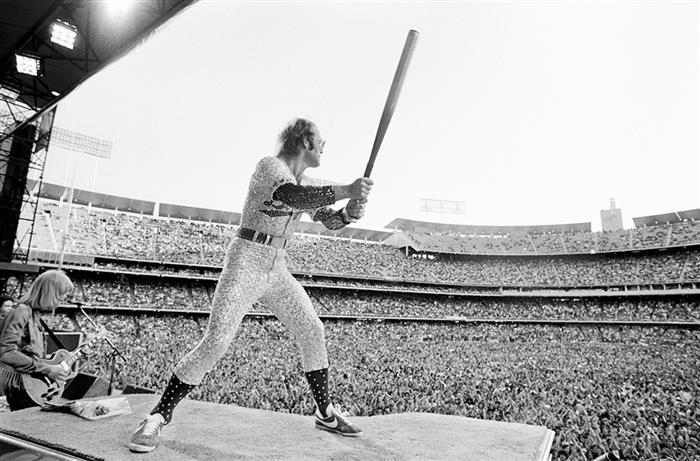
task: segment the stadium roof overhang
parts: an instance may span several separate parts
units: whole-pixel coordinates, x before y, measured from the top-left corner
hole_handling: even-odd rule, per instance
[[[102,208],[110,210],[152,215],[155,209],[155,202],[88,191],[75,188],[72,193],[73,195],[73,203],[81,205]],[[69,187],[43,182],[39,192],[37,181],[29,179],[27,182],[27,189],[43,198],[47,198],[53,200],[66,202],[70,201],[70,197],[71,191]]]
[[[685,221],[700,221],[700,209],[689,210],[653,215],[633,218],[634,225],[638,228],[678,223]]]
[[[581,232],[591,232],[591,222],[563,224],[552,224],[521,226],[500,226],[478,225],[464,225],[437,223],[400,218],[396,218],[384,227],[403,231],[424,233],[429,232],[445,232],[469,235],[499,235],[522,234],[570,233]]]
[[[164,217],[193,220],[216,223],[236,225],[240,224],[241,214],[234,212],[195,207],[190,207],[181,205],[160,203],[158,215]]]
[[[15,118],[14,123],[4,123],[13,130],[21,123],[28,123],[52,107],[85,80],[125,54],[149,36],[153,31],[196,0],[153,0],[128,2],[128,8],[118,11],[121,2],[117,0],[94,1],[86,0],[1,0],[0,7],[0,101],[4,114]],[[51,39],[51,27],[56,20],[63,21],[75,29],[76,37],[73,49],[56,44]],[[36,58],[40,65],[39,74],[35,76],[17,71],[17,54]],[[0,140],[12,133],[7,129],[0,133]],[[29,116],[22,117],[18,112],[30,112]]]

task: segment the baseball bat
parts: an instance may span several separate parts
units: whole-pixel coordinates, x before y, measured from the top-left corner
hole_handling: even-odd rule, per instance
[[[416,43],[419,33],[415,30],[409,30],[403,49],[382,114],[377,131],[368,163],[365,170],[364,177],[369,177],[373,168],[375,160],[394,112],[398,99]]]

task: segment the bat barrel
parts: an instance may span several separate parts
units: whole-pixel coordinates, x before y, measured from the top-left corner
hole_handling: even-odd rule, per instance
[[[398,99],[407,71],[419,34],[416,30],[410,30],[406,38],[402,52],[383,111],[375,138],[369,160],[365,170],[364,177],[369,177],[373,168],[374,163],[396,106]]]

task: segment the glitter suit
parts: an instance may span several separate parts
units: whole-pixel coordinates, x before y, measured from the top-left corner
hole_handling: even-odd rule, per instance
[[[305,291],[286,269],[286,243],[304,211],[330,229],[339,229],[364,216],[364,204],[374,182],[369,178],[359,178],[348,186],[315,186],[303,173],[306,168],[319,166],[325,143],[316,124],[298,117],[286,127],[280,135],[281,147],[277,157],[265,157],[258,164],[252,176],[239,227],[227,250],[223,268],[213,297],[209,323],[202,339],[177,365],[156,405],[133,433],[128,446],[130,451],[140,453],[150,452],[157,447],[161,428],[171,422],[175,408],[202,380],[226,352],[244,317],[256,300],[265,303],[286,327],[300,348],[304,374],[315,400],[315,428],[349,437],[362,436],[362,430],[350,422],[345,414],[332,404],[328,382],[328,363],[323,327]],[[342,210],[334,210],[328,207],[337,200],[351,199]]]
[[[229,245],[220,277],[214,294],[208,326],[202,340],[176,365],[175,374],[183,383],[198,385],[206,374],[226,352],[244,316],[256,301],[264,303],[286,327],[300,347],[304,371],[328,368],[328,363],[323,326],[317,315],[306,292],[286,268],[286,250],[235,237]],[[295,226],[304,212],[308,213],[314,221],[321,221],[328,229],[340,229],[346,225],[341,212],[326,206],[335,203],[335,195],[332,186],[309,185],[310,180],[303,176],[300,185],[286,163],[278,157],[265,157],[259,162],[251,179],[242,215],[240,227],[283,239],[291,237]]]

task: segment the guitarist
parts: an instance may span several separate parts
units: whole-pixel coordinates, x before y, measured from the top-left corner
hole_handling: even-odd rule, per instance
[[[39,275],[26,293],[4,320],[0,333],[0,382],[12,412],[37,405],[28,395],[22,383],[22,374],[37,373],[45,375],[53,381],[64,381],[71,372],[60,365],[49,365],[44,359],[45,343],[41,318],[43,314],[50,313],[73,291],[74,285],[66,274],[60,270],[49,270]]]

